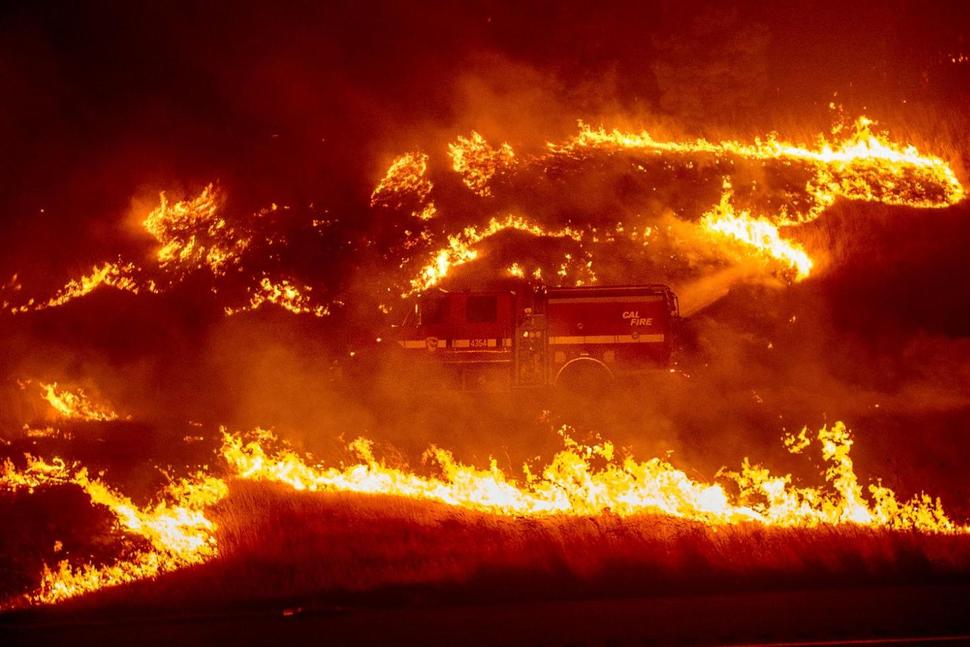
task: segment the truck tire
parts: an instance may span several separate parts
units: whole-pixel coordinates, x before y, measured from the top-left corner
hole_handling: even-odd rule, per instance
[[[603,394],[611,390],[614,379],[614,375],[608,366],[600,360],[589,357],[578,357],[571,360],[562,366],[556,375],[554,385],[559,390],[569,393],[594,396]]]

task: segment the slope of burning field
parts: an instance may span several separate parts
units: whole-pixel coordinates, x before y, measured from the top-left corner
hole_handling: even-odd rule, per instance
[[[10,529],[8,605],[47,604],[145,581],[175,582],[175,597],[210,591],[223,600],[467,584],[494,574],[504,582],[534,581],[537,592],[556,582],[608,591],[797,583],[963,577],[967,574],[964,484],[928,496],[923,482],[881,473],[874,459],[860,477],[849,430],[837,417],[864,418],[883,405],[906,411],[928,406],[960,411],[969,403],[952,393],[968,350],[949,344],[918,372],[912,361],[868,362],[868,347],[839,342],[828,318],[824,280],[839,272],[844,241],[824,237],[831,214],[922,218],[962,202],[965,191],[949,161],[893,138],[864,116],[806,144],[771,133],[749,141],[673,138],[579,123],[577,135],[522,151],[472,132],[435,151],[411,150],[391,160],[357,219],[322,208],[274,203],[245,211],[217,181],[176,198],[162,191],[153,205],[136,214],[139,240],[59,285],[16,274],[0,288],[3,321],[16,387],[5,412],[4,504],[20,517],[36,498],[48,514],[64,516],[73,527]],[[419,396],[401,388],[401,366],[357,357],[381,345],[381,330],[423,293],[440,286],[492,286],[509,280],[559,286],[667,280],[682,294],[685,313],[700,313],[684,342],[691,357],[609,402],[503,402],[517,412],[509,417],[485,402],[447,396],[417,407]],[[342,445],[338,460],[318,461],[260,429],[249,436],[215,429],[278,426],[300,443]],[[815,451],[806,468],[758,454],[779,431],[790,454]],[[97,386],[102,381],[123,406],[110,406]],[[529,441],[505,442],[520,431]]]
[[[7,531],[8,558],[7,604],[49,603],[186,569],[185,578],[166,578],[158,591],[145,589],[145,604],[181,604],[197,595],[214,595],[227,604],[253,599],[379,591],[404,585],[455,586],[495,577],[500,590],[531,580],[536,594],[554,580],[572,590],[654,592],[660,589],[829,582],[894,581],[912,578],[943,580],[967,574],[966,526],[948,515],[940,500],[921,494],[906,500],[876,480],[864,488],[850,458],[852,439],[842,423],[810,435],[805,430],[784,440],[790,452],[799,453],[816,443],[827,466],[822,487],[798,485],[744,459],[738,471],[722,470],[709,482],[692,478],[666,460],[620,456],[610,443],[584,445],[568,439],[546,466],[526,466],[521,477],[506,476],[493,461],[487,469],[463,464],[441,448],[429,452],[434,465],[416,470],[378,460],[366,440],[352,442],[349,462],[341,466],[318,465],[262,431],[247,435],[223,433],[214,466],[182,470],[186,475],[158,473],[134,500],[76,462],[26,456],[4,462],[2,480],[8,512],[20,515],[32,506],[62,521],[46,528],[27,523]],[[204,437],[186,437],[182,442],[197,446],[198,461],[210,454]],[[90,417],[90,402],[67,411],[81,419]],[[471,595],[495,595],[476,584]],[[32,437],[57,436],[52,430]],[[83,425],[114,424],[96,420]]]
[[[653,515],[514,519],[397,497],[292,492],[279,486],[239,483],[213,512],[221,557],[206,563],[117,589],[105,589],[74,605],[137,608],[191,608],[203,612],[254,605],[348,604],[421,598],[426,601],[473,602],[732,591],[959,581],[968,575],[967,539],[963,536],[889,532],[860,527],[802,529],[768,528],[755,524],[715,528],[698,522]]]
[[[802,281],[827,257],[824,248],[807,251],[798,238],[798,227],[816,220],[839,201],[928,209],[945,208],[961,202],[965,192],[950,162],[892,138],[863,116],[851,127],[840,124],[808,145],[786,140],[774,132],[753,141],[659,140],[649,133],[593,128],[581,122],[577,136],[519,155],[506,143],[492,146],[476,131],[447,145],[448,169],[435,166],[445,160],[421,151],[406,152],[392,161],[370,196],[370,218],[356,220],[330,214],[328,209],[272,204],[244,214],[215,182],[178,201],[161,192],[157,206],[138,216],[143,231],[137,256],[148,256],[147,264],[123,257],[95,262],[90,270],[41,296],[40,288],[18,272],[0,288],[2,310],[15,315],[61,307],[104,286],[132,294],[159,295],[195,283],[218,295],[226,316],[274,305],[292,313],[327,317],[353,300],[357,310],[375,307],[385,314],[399,310],[397,295],[412,296],[446,282],[456,285],[494,281],[502,275],[528,277],[555,285],[629,282],[661,277],[677,284],[741,265],[753,276]],[[330,271],[324,282],[312,265],[325,254]],[[361,274],[376,273],[362,283]]]

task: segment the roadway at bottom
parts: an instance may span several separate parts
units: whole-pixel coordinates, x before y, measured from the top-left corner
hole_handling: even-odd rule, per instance
[[[413,604],[393,607],[314,607],[310,604],[221,613],[114,613],[103,610],[62,612],[55,608],[0,615],[0,645],[59,644],[75,647],[118,645],[158,646],[225,645],[476,645],[604,647],[680,644],[711,645],[797,645],[970,644],[970,584],[949,584],[740,593],[469,605]]]

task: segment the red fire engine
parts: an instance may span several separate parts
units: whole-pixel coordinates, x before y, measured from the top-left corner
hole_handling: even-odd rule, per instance
[[[677,298],[666,285],[565,287],[561,288],[538,287],[513,290],[477,291],[434,291],[419,298],[403,324],[398,328],[396,341],[408,361],[437,365],[453,388],[471,390],[560,385],[569,387],[591,379],[602,381],[665,367],[670,360],[674,324],[679,318]]]

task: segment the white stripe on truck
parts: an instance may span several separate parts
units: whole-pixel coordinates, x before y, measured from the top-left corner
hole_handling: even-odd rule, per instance
[[[423,339],[419,340],[400,340],[399,343],[402,347],[407,348],[422,348],[422,349],[427,347],[427,341]]]
[[[497,349],[507,349],[511,347],[512,342],[511,338],[506,337],[501,339],[493,338],[455,339],[451,340],[450,348],[455,349],[470,349],[474,350]],[[433,347],[446,351],[449,346],[447,339],[437,339],[435,343],[429,343],[429,339],[411,339],[407,340],[398,340],[399,345],[407,349],[429,349]]]
[[[644,334],[639,336],[627,335],[608,335],[586,336],[553,336],[549,338],[550,345],[571,345],[594,344],[612,344],[635,343],[654,343],[663,342],[665,338],[664,334]]]

